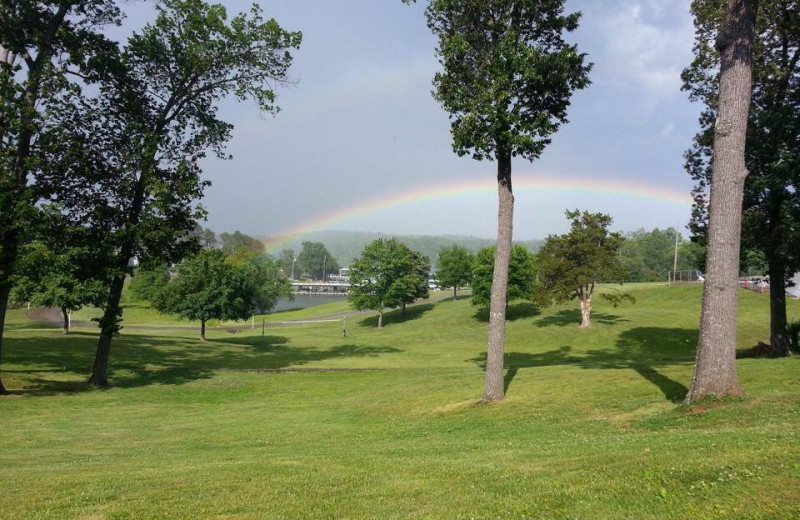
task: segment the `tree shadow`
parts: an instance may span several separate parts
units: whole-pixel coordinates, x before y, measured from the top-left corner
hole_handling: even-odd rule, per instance
[[[400,309],[395,309],[384,314],[383,321],[383,326],[394,324],[398,324],[403,323],[421,318],[424,314],[434,309],[435,303],[427,303],[408,306],[404,312]],[[377,327],[378,320],[378,316],[371,316],[363,319],[359,322],[361,326],[368,327]]]
[[[613,349],[573,353],[573,347],[566,345],[550,351],[539,353],[530,353],[510,352],[505,354],[504,363],[507,370],[503,380],[506,392],[520,369],[560,365],[569,365],[589,369],[632,369],[648,381],[660,389],[666,399],[677,403],[684,399],[688,390],[685,385],[662,374],[657,368],[680,363],[690,354],[694,352],[698,333],[696,329],[661,328],[655,327],[640,327],[621,332]],[[471,360],[486,370],[486,353]]]
[[[125,335],[113,340],[110,377],[115,388],[132,388],[151,385],[179,385],[210,378],[219,370],[279,370],[332,359],[370,357],[399,352],[397,348],[348,344],[337,345],[326,349],[290,346],[288,338],[281,336],[255,336],[208,340],[201,343],[192,339],[155,337],[146,335]],[[25,389],[12,391],[13,394],[38,396],[69,392],[87,391],[92,389],[85,381],[92,365],[97,338],[96,334],[80,332],[68,336],[28,338],[9,338],[4,353],[4,365],[10,368],[7,373],[24,375]]]
[[[554,314],[538,319],[535,323],[536,327],[562,326],[575,325],[577,328],[581,323],[581,314],[579,309],[566,309]],[[629,321],[618,315],[596,312],[592,312],[591,317],[592,324],[599,323],[599,324],[610,325],[617,323]]]
[[[509,304],[506,308],[506,321],[510,322],[533,317],[540,315],[541,313],[540,309],[534,304],[530,302],[525,301]],[[478,321],[485,323],[489,321],[489,307],[479,307],[476,311],[473,316]]]

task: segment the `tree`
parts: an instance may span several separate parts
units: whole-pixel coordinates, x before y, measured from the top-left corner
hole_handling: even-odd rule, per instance
[[[608,231],[613,219],[608,215],[575,210],[566,212],[566,216],[571,222],[570,231],[562,236],[550,235],[536,256],[539,272],[539,288],[537,292],[537,302],[546,305],[554,301],[563,302],[576,298],[580,300],[581,316],[580,328],[588,328],[591,324],[591,305],[596,286],[600,282],[620,282],[625,275],[625,269],[619,258],[619,251],[624,238],[618,233]],[[616,305],[623,299],[633,300],[629,294],[605,294],[600,295]]]
[[[429,297],[429,281],[431,266],[430,259],[420,253],[409,248],[411,257],[411,271],[403,277],[402,283],[406,284],[408,288],[401,292],[401,305],[402,313],[405,313],[406,306],[419,299],[425,299]]]
[[[62,329],[64,334],[68,334],[70,327],[70,314],[87,305],[102,306],[106,293],[107,281],[103,275],[103,266],[102,253],[88,246],[62,246],[57,250],[41,241],[34,241],[23,246],[16,270],[14,296],[14,300],[29,302],[34,305],[57,308],[61,310],[63,321]]]
[[[233,262],[220,250],[202,250],[196,255],[186,260],[180,265],[177,277],[165,286],[153,300],[153,307],[162,312],[174,313],[185,319],[201,322],[201,339],[206,340],[206,324],[208,320],[244,320],[251,316],[254,308],[255,284],[252,278],[252,270],[245,268],[245,264]]]
[[[296,259],[294,250],[290,249],[284,249],[279,253],[278,264],[285,275],[293,279],[295,274],[294,271],[295,263]]]
[[[800,102],[800,4],[794,0],[760,2],[756,17],[752,64],[752,96],[747,127],[745,162],[748,174],[744,182],[742,214],[741,272],[747,275],[754,268],[770,276],[770,350],[772,356],[783,356],[790,353],[787,331],[786,302],[786,282],[800,267],[800,254],[794,245],[800,238]],[[708,188],[711,183],[714,125],[718,110],[718,89],[721,54],[714,44],[725,22],[725,4],[719,0],[695,0],[692,6],[696,27],[695,58],[683,74],[684,90],[689,91],[691,100],[702,102],[704,106],[700,121],[701,128],[687,154],[686,169],[696,182],[692,229],[698,242],[705,243],[708,230]],[[762,259],[767,268],[759,266]]]
[[[291,61],[289,50],[300,46],[301,33],[284,31],[275,20],[264,20],[257,5],[248,14],[239,14],[229,22],[224,7],[197,0],[164,0],[157,5],[157,20],[132,36],[120,54],[107,56],[106,67],[98,78],[101,86],[95,100],[67,106],[59,112],[61,119],[54,127],[54,139],[71,144],[65,148],[72,154],[62,153],[48,162],[46,177],[56,189],[68,184],[59,194],[75,217],[107,230],[106,246],[115,252],[114,273],[100,326],[101,331],[90,382],[97,386],[108,386],[108,364],[112,338],[119,332],[122,313],[120,298],[130,259],[176,261],[196,247],[189,235],[206,212],[196,204],[207,183],[201,180],[199,163],[210,149],[222,158],[224,145],[231,133],[231,125],[217,118],[217,103],[228,95],[254,100],[261,111],[276,112],[273,84],[284,84]]]
[[[4,208],[0,215],[0,355],[1,359],[5,316],[23,237],[37,211],[38,191],[30,176],[31,170],[38,161],[36,137],[43,119],[44,101],[74,87],[67,81],[66,68],[75,65],[85,67],[98,50],[103,48],[107,42],[99,32],[104,25],[119,20],[119,10],[112,0],[59,1],[20,1],[4,2],[0,8],[0,208]],[[0,379],[0,394],[6,392]]]
[[[436,274],[439,284],[443,287],[453,287],[454,300],[457,298],[457,291],[459,287],[468,286],[472,280],[472,269],[475,257],[470,251],[463,247],[456,245],[440,249]]]
[[[240,249],[229,257],[230,262],[246,270],[248,279],[252,286],[252,314],[268,313],[276,304],[280,297],[291,297],[291,286],[286,275],[282,272],[278,262],[266,253],[254,253],[250,251]]]
[[[497,163],[498,203],[498,231],[490,314],[486,376],[483,397],[484,402],[502,399],[504,391],[503,372],[505,312],[509,265],[512,247],[513,198],[511,176],[513,157],[520,157],[531,161],[539,157],[561,124],[565,124],[572,91],[587,87],[590,67],[575,45],[567,44],[562,35],[577,29],[580,13],[564,14],[564,0],[431,0],[426,11],[429,27],[438,39],[437,53],[443,69],[434,79],[435,97],[450,115],[454,151],[461,156],[470,154],[475,160],[492,159]]]
[[[706,268],[695,370],[686,400],[690,403],[708,396],[736,395],[741,392],[736,369],[736,315],[743,191],[747,172],[745,161],[745,145],[751,96],[751,75],[756,9],[756,0],[728,0],[724,25],[715,42],[720,56],[719,90],[714,131]]]
[[[348,296],[348,300],[355,310],[373,309],[378,311],[378,328],[382,328],[385,309],[403,306],[427,295],[428,274],[430,265],[426,258],[395,239],[377,239],[366,246],[362,252],[361,256],[352,263],[349,273],[349,279],[351,286]]]
[[[154,266],[143,266],[136,269],[131,279],[129,286],[129,290],[134,297],[140,300],[151,302],[169,281],[170,277],[168,267],[165,263],[161,263]]]
[[[509,267],[507,294],[506,302],[520,299],[531,300],[534,296],[536,285],[536,267],[534,255],[528,249],[521,245],[514,245],[512,251]],[[488,247],[479,250],[473,261],[471,282],[472,296],[472,305],[487,307],[490,303],[492,289],[495,252],[495,247]]]
[[[296,258],[297,262],[295,275],[302,273],[310,275],[313,279],[320,280],[324,280],[327,275],[333,272],[337,272],[340,268],[336,260],[326,248],[324,244],[319,242],[314,242],[306,241],[302,243],[302,249]]]
[[[243,249],[255,253],[261,253],[265,251],[265,245],[259,240],[238,231],[233,232],[235,233],[221,233],[219,236],[223,249],[230,254],[238,249]]]

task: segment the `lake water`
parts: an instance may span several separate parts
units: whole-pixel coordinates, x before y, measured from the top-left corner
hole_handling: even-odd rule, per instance
[[[286,298],[280,298],[272,312],[277,312],[296,309],[302,309],[338,301],[346,300],[346,295],[296,295],[293,300]]]

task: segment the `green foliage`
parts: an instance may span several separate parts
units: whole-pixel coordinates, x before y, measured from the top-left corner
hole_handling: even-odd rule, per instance
[[[332,274],[337,274],[340,268],[337,261],[326,248],[324,244],[319,242],[314,242],[306,241],[302,243],[302,251],[298,254],[295,269],[295,276],[297,277],[301,274],[309,275],[316,280],[321,280]]]
[[[438,39],[437,52],[443,71],[436,74],[434,81],[435,96],[452,118],[453,151],[462,156],[469,154],[477,160],[502,156],[517,156],[531,160],[538,157],[550,141],[550,137],[567,118],[566,112],[572,92],[587,86],[590,67],[576,46],[565,41],[562,34],[576,30],[580,17],[578,13],[563,15],[564,0],[431,0],[426,10],[428,25]]]
[[[451,287],[455,289],[469,285],[472,280],[472,270],[475,257],[470,251],[457,245],[440,249],[436,272],[436,276],[439,283],[442,287]]]
[[[570,231],[565,235],[550,235],[537,255],[537,262],[539,271],[539,288],[536,299],[539,304],[548,305],[554,302],[563,302],[577,297],[583,301],[591,298],[597,284],[601,282],[621,282],[625,276],[625,270],[619,258],[619,251],[623,243],[623,237],[618,233],[608,231],[613,219],[606,214],[576,211],[566,211],[567,218],[571,221]]]
[[[394,239],[378,239],[369,244],[364,250],[359,258],[352,263],[349,274],[350,288],[348,299],[354,309],[362,310],[373,309],[382,313],[384,309],[403,306],[428,296],[428,282],[430,263],[428,259]]]
[[[139,300],[148,301],[153,301],[159,293],[170,280],[168,266],[164,264],[153,266],[142,266],[135,271],[132,277],[129,285],[129,289],[132,295]]]
[[[523,246],[516,244],[512,249],[509,267],[509,277],[507,291],[507,302],[522,299],[531,300],[536,292],[536,262],[533,254]],[[490,302],[492,281],[493,280],[495,247],[488,247],[480,250],[475,257],[472,272],[471,286],[472,290],[472,304],[478,306],[488,306]]]
[[[791,345],[794,352],[800,352],[800,320],[792,321],[788,326],[788,332],[790,340]]]
[[[55,307],[69,311],[75,311],[85,306],[101,306],[107,294],[107,280],[103,275],[103,262],[98,260],[97,251],[87,247],[65,245],[55,249],[40,241],[36,241],[25,245],[22,249],[15,276],[14,299],[19,302],[29,302],[37,306]]]
[[[166,285],[153,301],[153,307],[163,312],[173,313],[185,319],[200,321],[204,324],[210,319],[223,320],[241,320],[249,318],[254,312],[266,312],[274,306],[278,298],[289,293],[290,287],[274,261],[266,255],[257,255],[242,250],[234,256],[228,256],[221,250],[204,250],[180,264],[177,277]]]
[[[265,246],[261,241],[256,239],[237,230],[233,233],[222,233],[218,236],[222,244],[222,249],[229,254],[242,250],[257,254],[265,252]]]
[[[670,228],[663,230],[656,228],[650,231],[642,229],[625,234],[625,239],[620,247],[620,257],[627,273],[623,280],[633,282],[660,282],[666,280],[674,265],[675,241],[677,230]],[[702,259],[704,252],[702,246],[685,239],[679,235],[678,250],[678,269],[685,270],[702,270],[703,264]]]

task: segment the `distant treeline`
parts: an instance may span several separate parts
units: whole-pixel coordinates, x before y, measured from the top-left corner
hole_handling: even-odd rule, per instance
[[[378,233],[339,231],[321,231],[304,236],[302,240],[287,243],[282,249],[299,253],[303,250],[302,241],[311,241],[324,244],[331,266],[349,266],[371,241],[380,238],[394,237],[399,241],[430,259],[434,270],[437,266],[439,252],[446,247],[457,245],[474,252],[495,244],[492,239],[453,235],[391,235]],[[651,230],[641,229],[623,234],[625,240],[619,252],[626,270],[625,282],[642,282],[665,281],[675,262],[676,229],[672,228],[661,229],[656,228]],[[704,248],[678,234],[677,261],[678,270],[704,270]],[[237,232],[216,234],[218,247],[228,247],[247,244],[250,248],[257,247],[260,241],[236,231]],[[744,274],[761,274],[764,268],[759,258],[743,258],[742,269]],[[534,253],[539,251],[544,239],[516,242]],[[272,255],[278,259],[280,252],[271,251]],[[329,269],[327,273],[336,273]]]

